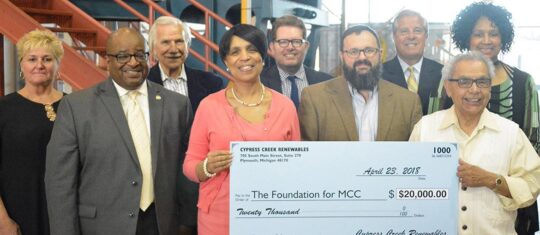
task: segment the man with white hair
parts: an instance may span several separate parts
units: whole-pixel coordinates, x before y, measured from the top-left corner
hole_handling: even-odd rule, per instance
[[[397,54],[394,58],[388,61],[383,64],[383,78],[395,84],[403,87],[419,95],[421,100],[423,114],[427,115],[430,97],[437,97],[438,87],[440,81],[442,65],[435,61],[424,57],[424,51],[428,34],[428,25],[427,21],[420,13],[410,10],[401,10],[395,18],[392,25],[393,37]]]
[[[459,148],[459,165],[457,172],[460,182],[458,217],[459,228],[458,235],[472,234],[509,235],[516,234],[514,226],[518,208],[522,208],[534,203],[540,192],[540,160],[535,150],[526,136],[516,123],[489,111],[486,107],[490,99],[491,82],[495,75],[494,67],[490,59],[477,52],[472,52],[456,56],[443,68],[442,77],[447,94],[451,97],[453,104],[451,108],[425,116],[417,123],[410,137],[410,141],[449,142],[457,143]]]
[[[184,65],[188,55],[188,50],[191,44],[191,36],[189,28],[186,24],[177,18],[168,16],[160,16],[154,23],[150,29],[149,36],[149,43],[151,55],[159,62],[149,70],[148,79],[163,86],[168,89],[179,93],[189,97],[193,111],[195,112],[201,100],[208,95],[221,89],[223,85],[222,79],[212,73],[207,72],[190,68]]]
[[[210,94],[220,90],[223,85],[222,79],[212,73],[207,72],[187,67],[184,63],[188,55],[188,50],[191,43],[191,36],[189,28],[186,24],[177,18],[168,16],[162,16],[156,19],[149,32],[149,43],[151,55],[159,62],[150,69],[147,79],[164,86],[165,88],[189,97],[193,112],[194,114],[201,100]],[[183,221],[180,221],[182,234],[197,234],[196,223],[197,225],[197,208],[196,203],[198,196],[198,184],[194,183],[186,178],[180,169],[178,171],[178,177],[181,183],[178,184],[178,200],[187,200],[195,202],[191,205],[184,205],[180,210],[182,214]]]

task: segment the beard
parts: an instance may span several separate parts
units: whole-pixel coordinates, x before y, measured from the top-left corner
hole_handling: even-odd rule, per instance
[[[377,85],[379,80],[382,75],[381,63],[376,64],[378,65],[373,66],[371,62],[367,60],[359,60],[354,63],[352,67],[347,66],[344,62],[343,67],[344,76],[349,83],[357,90],[368,90],[373,91]],[[371,67],[366,74],[359,74],[355,67],[362,64],[368,65]]]

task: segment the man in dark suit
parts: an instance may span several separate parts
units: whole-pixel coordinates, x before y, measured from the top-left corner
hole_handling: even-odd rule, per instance
[[[306,53],[309,47],[309,43],[306,39],[306,29],[302,20],[294,16],[287,15],[276,19],[273,25],[271,33],[271,40],[269,44],[269,54],[272,55],[276,62],[276,64],[265,69],[261,74],[261,80],[264,85],[281,93],[291,98],[298,108],[301,93],[303,89],[309,85],[314,84],[333,78],[328,74],[316,71],[303,65]]]
[[[427,21],[417,12],[410,10],[403,10],[396,16],[392,26],[394,43],[395,43],[397,54],[393,59],[386,62],[383,66],[383,78],[393,83],[408,89],[413,92],[417,93],[421,99],[423,114],[428,114],[429,97],[437,97],[437,92],[441,76],[442,65],[423,56],[425,44],[428,34],[428,28]]]
[[[303,91],[299,116],[301,128],[302,139],[309,141],[407,141],[415,124],[422,117],[420,100],[416,94],[389,82],[381,79],[381,65],[380,44],[377,33],[368,26],[358,25],[346,30],[342,37],[340,57],[343,65],[343,76],[310,86]]]
[[[166,235],[179,234],[180,225],[197,218],[185,218],[186,213],[180,210],[183,206],[196,203],[197,198],[183,197],[183,201],[178,200],[177,194],[184,194],[176,188],[182,180],[178,176],[186,149],[188,135],[192,120],[192,111],[187,97],[170,91],[154,83],[145,81],[148,70],[144,39],[139,32],[128,28],[122,28],[110,35],[107,44],[107,60],[110,78],[96,86],[65,96],[60,105],[47,152],[45,182],[51,234],[99,234]],[[188,189],[192,184],[181,188],[191,191],[196,189]]]
[[[194,112],[195,112],[201,100],[210,94],[222,89],[223,83],[222,79],[212,73],[207,72],[187,67],[184,63],[188,55],[188,50],[191,44],[191,36],[189,27],[177,18],[168,16],[161,16],[155,21],[150,30],[149,35],[149,44],[151,53],[158,62],[150,70],[148,77],[149,80],[159,84],[170,90],[174,91],[189,97]]]

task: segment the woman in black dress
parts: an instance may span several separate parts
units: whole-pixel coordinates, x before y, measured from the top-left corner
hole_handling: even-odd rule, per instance
[[[4,235],[21,234],[27,235],[38,234],[49,234],[48,216],[44,190],[44,178],[46,147],[49,141],[58,105],[63,93],[53,87],[54,80],[59,76],[59,65],[63,55],[62,42],[50,31],[35,30],[28,33],[18,41],[17,48],[21,69],[21,78],[25,83],[24,87],[17,92],[8,95],[0,99],[0,234]]]

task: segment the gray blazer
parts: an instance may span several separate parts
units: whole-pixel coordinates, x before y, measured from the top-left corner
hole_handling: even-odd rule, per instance
[[[91,88],[66,96],[60,103],[51,138],[47,150],[45,181],[51,234],[135,234],[139,208],[139,204],[142,182],[142,176],[135,149],[118,94],[110,78]],[[185,154],[192,117],[192,113],[189,101],[186,97],[170,91],[152,82],[147,82],[148,86],[151,142],[152,166],[154,177],[155,204],[157,221],[160,234],[178,234],[178,226],[188,220],[196,218],[181,218],[183,205],[195,203],[196,198],[184,197],[177,197],[177,193],[183,194],[183,191],[177,191],[177,182],[189,182],[178,177]],[[185,190],[197,190],[195,184],[185,184]]]

